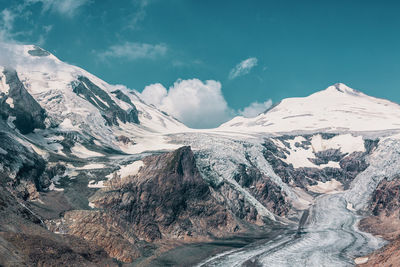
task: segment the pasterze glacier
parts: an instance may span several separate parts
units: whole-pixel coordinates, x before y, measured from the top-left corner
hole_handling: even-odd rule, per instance
[[[400,41],[391,30],[400,26],[397,4],[364,3],[352,1],[329,3],[254,1],[221,1],[217,2],[136,0],[124,2],[73,0],[0,1],[0,266],[114,266],[281,267],[400,266],[400,104],[398,69]]]

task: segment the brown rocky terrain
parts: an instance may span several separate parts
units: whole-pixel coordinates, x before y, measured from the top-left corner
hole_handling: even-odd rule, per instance
[[[16,198],[4,187],[0,187],[0,266],[59,266],[63,265],[74,266],[118,266],[107,254],[102,248],[93,244],[69,235],[58,235],[51,232],[46,229],[41,219],[35,214],[20,200]]]
[[[137,174],[122,178],[118,176],[107,182],[107,187],[99,190],[90,200],[98,210],[67,211],[61,219],[48,221],[49,228],[56,232],[65,233],[94,243],[102,248],[111,256],[123,262],[131,262],[135,259],[143,256],[150,251],[158,250],[164,251],[187,242],[209,241],[216,237],[223,237],[241,231],[245,229],[239,220],[213,196],[211,188],[202,178],[196,166],[193,153],[189,147],[182,147],[178,150],[168,153],[143,158],[144,165]]]
[[[361,230],[380,236],[391,242],[381,249],[368,256],[368,262],[359,266],[372,266],[400,266],[400,179],[395,179],[391,181],[384,180],[379,184],[372,198],[372,201],[369,207],[373,215],[362,220],[360,222],[359,226]]]

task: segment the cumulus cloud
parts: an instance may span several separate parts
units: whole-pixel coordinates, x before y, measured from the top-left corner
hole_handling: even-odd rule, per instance
[[[167,46],[164,44],[154,44],[156,45],[151,44],[134,42],[126,42],[123,44],[113,45],[109,47],[106,51],[102,52],[98,55],[103,59],[110,58],[122,58],[126,59],[131,60],[146,58],[154,59],[160,56],[164,56],[167,51]]]
[[[238,113],[243,116],[248,118],[255,117],[268,109],[272,106],[272,100],[270,99],[262,103],[256,102],[251,103],[247,108],[246,106],[243,110],[239,110]]]
[[[166,88],[161,84],[160,83],[156,83],[145,87],[141,94],[141,97],[146,103],[151,104],[157,107],[161,107],[162,104],[164,99],[168,96],[168,92]]]
[[[253,68],[256,66],[257,66],[258,60],[257,58],[253,57],[246,59],[241,62],[234,67],[230,72],[229,75],[229,79],[234,79],[240,76],[242,76],[248,74],[251,70]]]
[[[190,127],[197,128],[210,128],[215,127],[233,117],[233,112],[228,106],[222,94],[221,87],[221,82],[210,80],[203,82],[197,79],[191,79],[189,80],[178,80],[168,90],[160,84],[153,84],[145,87],[141,95],[142,99],[146,102],[154,105],[160,109],[172,115]]]
[[[246,117],[255,117],[269,108],[272,104],[271,99],[262,103],[254,102],[244,109],[236,111],[229,107],[221,91],[221,82],[210,80],[204,82],[198,79],[191,79],[189,80],[177,80],[174,85],[167,89],[160,83],[153,84],[145,87],[140,96],[146,103],[151,104],[175,117],[190,127],[195,128],[214,128],[238,115]]]
[[[45,12],[49,11],[61,14],[69,17],[73,17],[81,7],[89,3],[91,1],[87,0],[26,0],[25,2],[28,4],[38,3],[42,3],[42,8],[43,12]]]

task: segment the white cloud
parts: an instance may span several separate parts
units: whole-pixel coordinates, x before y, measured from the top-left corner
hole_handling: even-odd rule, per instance
[[[42,8],[43,12],[49,11],[61,14],[69,17],[73,17],[81,7],[89,3],[91,1],[87,0],[26,0],[25,2],[28,4],[38,3],[39,2],[43,4]]]
[[[168,96],[168,92],[166,88],[161,84],[160,83],[156,83],[145,87],[141,94],[141,97],[146,103],[151,104],[157,107],[161,106],[164,99]]]
[[[262,103],[256,102],[251,103],[247,108],[246,106],[243,110],[239,110],[238,113],[243,116],[248,118],[255,117],[268,109],[272,106],[272,100],[270,99]]]
[[[229,75],[229,79],[234,79],[240,76],[242,76],[247,74],[251,71],[252,67],[253,69],[256,65],[257,67],[258,59],[254,57],[252,57],[245,60],[244,60],[238,64],[230,71]]]
[[[192,79],[188,80],[178,80],[168,90],[160,84],[153,84],[145,87],[141,95],[144,101],[148,103],[153,104],[162,110],[172,115],[190,127],[197,128],[211,128],[217,126],[233,117],[233,112],[228,106],[222,94],[220,82],[212,80],[203,82],[197,79]]]
[[[236,111],[229,107],[221,91],[221,82],[210,80],[203,82],[198,79],[192,79],[188,80],[178,80],[168,90],[160,83],[153,84],[145,87],[140,96],[146,103],[151,104],[175,117],[190,127],[195,128],[214,128],[238,115],[246,117],[254,117],[271,107],[273,101],[269,100],[262,103],[254,102],[244,109]]]
[[[122,58],[131,60],[143,58],[149,58],[153,59],[166,54],[167,50],[167,46],[164,44],[154,44],[156,45],[144,43],[131,42],[127,42],[121,45],[114,45],[110,47],[105,51],[99,54],[100,58],[104,59],[109,58]]]

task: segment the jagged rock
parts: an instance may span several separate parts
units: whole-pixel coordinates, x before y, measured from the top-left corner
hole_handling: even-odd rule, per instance
[[[69,235],[57,235],[45,229],[44,225],[40,217],[34,213],[27,207],[29,203],[25,202],[13,195],[4,187],[0,183],[0,265],[3,266],[118,266],[108,256],[104,250],[93,244]]]
[[[47,51],[37,46],[34,46],[34,49],[30,50],[28,50],[28,53],[33,56],[40,57],[45,57],[50,55],[51,54]]]
[[[266,207],[271,211],[278,215],[283,216],[288,212],[291,207],[290,203],[286,201],[284,192],[281,191],[280,187],[270,180],[270,178],[264,176],[257,168],[251,167],[247,167],[244,165],[239,165],[238,174],[234,177],[237,182],[242,186],[248,189],[256,199],[262,203]]]
[[[284,140],[295,138],[288,136],[284,136],[277,138],[285,144],[286,148],[282,148],[278,147],[270,140],[266,139],[263,145],[265,149],[263,153],[265,158],[269,163],[275,172],[285,183],[290,184],[292,183],[299,187],[307,190],[307,187],[311,185],[316,185],[318,181],[325,182],[334,179],[342,183],[346,190],[350,183],[356,176],[356,175],[365,170],[369,166],[365,160],[366,156],[370,154],[377,144],[378,140],[365,140],[364,144],[366,148],[366,152],[354,152],[349,155],[341,152],[339,149],[329,149],[314,153],[315,158],[307,159],[316,165],[326,164],[331,161],[339,163],[340,168],[327,167],[321,168],[302,167],[294,168],[292,164],[288,164],[282,160],[287,158],[285,154],[289,153],[287,149],[290,149],[290,144]],[[323,139],[328,139],[334,137],[336,134],[321,134]],[[312,144],[306,141],[296,147],[308,147]],[[305,135],[304,138],[309,139],[312,137]]]
[[[131,262],[142,255],[138,247],[140,243],[136,237],[133,225],[131,225],[121,220],[117,217],[113,217],[103,212],[98,211],[74,210],[65,213],[62,219],[49,221],[47,222],[48,228],[55,232],[72,235],[93,243],[102,248],[107,252],[109,256],[117,259],[123,262]]]
[[[6,82],[10,88],[7,96],[5,97],[12,99],[12,106],[8,105],[8,111],[5,111],[4,102],[2,102],[1,106],[3,117],[5,117],[4,113],[8,113],[8,116],[13,116],[17,118],[14,121],[14,123],[17,128],[22,134],[26,134],[32,132],[36,128],[45,128],[44,120],[46,119],[45,111],[28,92],[22,83],[19,79],[16,71],[12,69],[5,69],[3,72],[6,78]]]
[[[128,122],[139,123],[138,112],[136,108],[130,100],[131,109],[127,111],[118,106],[106,92],[93,83],[87,78],[83,76],[79,76],[77,81],[73,85],[73,92],[84,97],[84,98],[98,109],[101,113],[103,117],[109,125],[119,125],[118,119],[124,123]]]
[[[154,156],[150,156],[143,159],[144,165],[138,174],[122,179],[117,178],[111,181],[111,187],[99,191],[90,199],[93,203],[111,214],[118,214],[121,218],[134,225],[138,237],[150,242],[162,239],[180,239],[189,240],[199,238],[208,238],[212,236],[220,236],[238,230],[238,225],[229,211],[212,197],[209,187],[202,178],[196,166],[193,154],[190,147],[183,147],[173,152]]]
[[[118,141],[123,143],[124,144],[135,144],[134,140],[133,142],[129,137],[123,135],[119,135],[117,138]]]
[[[11,189],[17,191],[22,199],[35,198],[37,193],[36,191],[40,191],[48,187],[50,181],[42,176],[46,166],[46,162],[38,155],[34,152],[29,150],[24,146],[18,142],[11,136],[5,132],[0,132],[0,148],[3,153],[0,153],[0,178],[9,184]],[[36,189],[32,188],[33,184]]]
[[[360,265],[365,267],[370,266],[397,266],[400,259],[400,179],[398,178],[391,181],[384,179],[377,187],[372,197],[368,208],[372,215],[361,220],[358,227],[363,231],[381,236],[387,240],[391,241],[391,243],[368,256],[369,258],[368,263]]]

